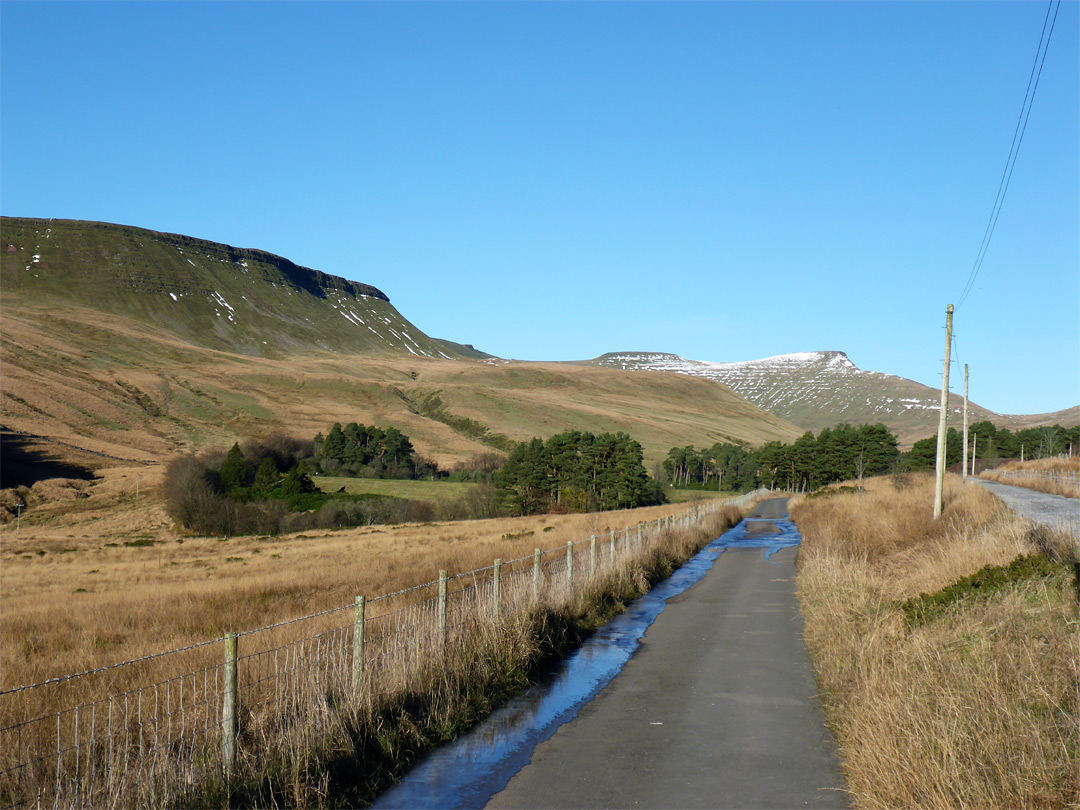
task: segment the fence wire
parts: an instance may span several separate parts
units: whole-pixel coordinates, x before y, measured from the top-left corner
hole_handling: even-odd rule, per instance
[[[531,601],[566,602],[583,583],[612,569],[669,528],[687,526],[723,504],[711,504],[675,518],[670,517],[555,548],[374,597],[366,605],[378,607],[362,618],[357,605],[346,605],[238,633],[231,662],[227,644],[214,640],[0,692],[0,807],[138,807],[182,804],[209,780],[219,779],[237,757],[257,757],[260,743],[299,728],[315,735],[334,721],[335,712],[377,696],[401,693],[432,667],[432,650],[444,648],[502,614]]]
[[[1014,470],[1010,471],[995,471],[999,476],[1029,480],[1046,480],[1080,486],[1080,472],[1068,471],[1046,471],[1024,470]]]

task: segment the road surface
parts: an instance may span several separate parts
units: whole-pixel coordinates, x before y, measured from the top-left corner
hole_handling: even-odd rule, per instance
[[[1055,529],[1069,529],[1080,537],[1080,500],[1036,491],[1021,487],[1008,485],[977,478],[971,478],[975,483],[988,489],[1001,499],[1005,504],[1022,516]]]
[[[573,720],[536,748],[530,761],[486,806],[494,808],[598,808],[602,807],[729,808],[846,807],[833,741],[824,721],[802,635],[802,623],[794,593],[794,564],[797,548],[783,548],[766,561],[763,549],[728,548],[702,580],[668,604],[645,635],[642,646],[617,677]],[[776,499],[761,504],[757,517],[784,518],[787,501]],[[748,534],[776,533],[775,523],[754,521]]]

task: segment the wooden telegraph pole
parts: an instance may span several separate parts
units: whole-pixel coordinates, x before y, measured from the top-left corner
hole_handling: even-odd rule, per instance
[[[968,364],[964,364],[965,381],[964,394],[963,421],[963,449],[962,478],[966,480],[968,473],[968,445],[969,441],[968,432],[968,405],[969,383],[969,373]]]
[[[946,455],[946,440],[949,375],[951,359],[951,347],[952,327],[954,307],[951,303],[947,308],[946,333],[944,367],[940,409],[937,449],[936,468],[936,479],[934,509],[934,519],[940,518],[943,506],[943,490]]]

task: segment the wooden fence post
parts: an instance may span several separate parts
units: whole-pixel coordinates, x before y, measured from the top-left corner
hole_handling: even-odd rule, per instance
[[[615,532],[612,528],[609,538],[610,544],[609,548],[610,562],[613,567],[616,560],[616,539]]]
[[[541,549],[535,547],[534,552],[533,581],[533,594],[535,600],[539,600],[540,594],[542,567],[542,554]]]
[[[365,597],[361,595],[355,597],[355,604],[353,658],[353,695],[358,698],[362,687],[364,671],[365,617]]]
[[[590,564],[591,568],[590,573],[590,578],[595,578],[597,569],[597,538],[595,534],[593,534],[590,539]]]
[[[437,608],[438,623],[441,642],[445,642],[447,629],[447,592],[448,574],[447,570],[439,570],[439,586]]]
[[[498,615],[500,611],[501,593],[501,566],[502,562],[501,558],[495,558],[494,563],[493,588],[494,614]]]
[[[222,706],[222,744],[223,770],[228,777],[235,765],[236,757],[237,717],[237,646],[238,634],[229,632],[224,639],[224,690]]]
[[[568,596],[572,594],[573,588],[573,542],[568,540],[567,547],[567,588]]]

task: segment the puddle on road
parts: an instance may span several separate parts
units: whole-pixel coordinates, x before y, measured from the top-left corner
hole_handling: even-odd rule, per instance
[[[591,636],[576,652],[561,662],[537,684],[516,697],[483,722],[452,742],[433,751],[419,761],[399,783],[386,791],[372,805],[376,808],[481,808],[530,760],[535,747],[551,737],[560,726],[569,721],[616,676],[637,649],[641,638],[668,602],[705,576],[724,549],[764,549],[766,561],[780,549],[797,545],[801,540],[796,528],[786,517],[778,520],[747,519],[712,542],[668,578],[627,607],[625,611]],[[755,525],[774,522],[779,532],[755,530]]]

